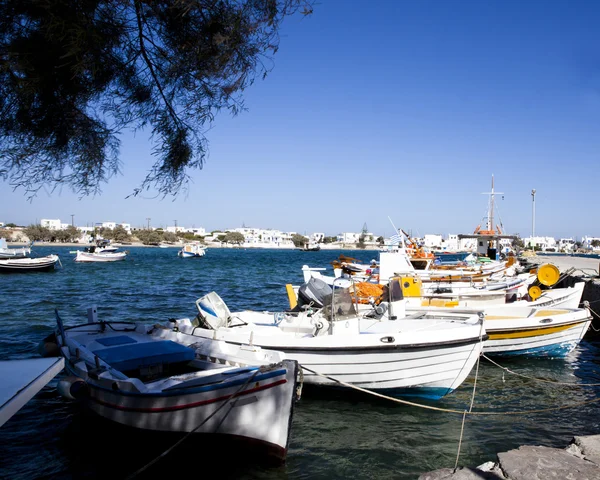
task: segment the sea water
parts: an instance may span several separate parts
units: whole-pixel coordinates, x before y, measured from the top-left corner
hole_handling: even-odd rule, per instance
[[[295,410],[287,459],[284,466],[270,467],[243,458],[241,450],[224,448],[209,454],[207,444],[197,443],[193,436],[141,473],[140,478],[191,476],[198,479],[212,472],[215,478],[268,479],[416,479],[421,473],[440,468],[458,465],[473,466],[496,459],[496,453],[527,445],[541,445],[564,448],[575,435],[599,434],[599,387],[583,385],[600,383],[598,341],[591,329],[577,349],[565,359],[525,359],[499,360],[508,369],[524,376],[513,375],[483,359],[459,388],[439,401],[421,403],[441,410],[431,410],[375,398],[359,392],[326,392],[305,388]],[[231,309],[280,310],[289,307],[284,284],[302,284],[302,266],[327,267],[343,253],[366,263],[379,257],[376,251],[333,251],[306,252],[295,250],[209,249],[203,258],[179,259],[176,248],[121,247],[131,252],[124,262],[75,264],[73,247],[35,246],[34,255],[59,254],[63,266],[53,272],[8,274],[0,275],[0,358],[6,360],[38,357],[37,345],[53,328],[55,307],[68,325],[86,322],[87,308],[96,304],[100,319],[151,322],[196,315],[195,300],[211,291],[216,291]],[[79,404],[66,401],[56,391],[57,377],[0,429],[0,477],[10,479],[126,478],[159,456],[175,443],[171,438],[132,431],[86,413]],[[498,416],[467,416],[463,425],[463,415],[442,410],[468,411],[473,400],[473,411],[503,413]],[[553,383],[534,381],[539,378]]]

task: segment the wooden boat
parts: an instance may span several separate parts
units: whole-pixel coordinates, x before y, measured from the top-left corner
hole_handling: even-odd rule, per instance
[[[69,376],[59,382],[58,389],[62,396],[70,400],[82,400],[89,409],[104,418],[134,428],[152,431],[203,434],[244,443],[244,447],[280,462],[285,461],[290,435],[294,405],[298,397],[297,385],[298,364],[288,359],[266,365],[255,359],[256,366],[247,367],[231,366],[229,357],[217,348],[210,348],[210,341],[200,350],[157,336],[151,335],[145,325],[125,322],[93,322],[66,327],[56,311],[57,327],[55,337],[65,360],[65,370]]]
[[[54,270],[56,264],[60,262],[58,255],[53,254],[43,257],[32,258],[30,257],[24,258],[4,259],[0,260],[0,273],[38,272],[41,272]]]

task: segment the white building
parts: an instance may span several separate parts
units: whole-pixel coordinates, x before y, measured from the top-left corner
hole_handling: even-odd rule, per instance
[[[596,250],[600,250],[600,247],[595,247],[591,244],[595,243],[600,242],[600,238],[598,237],[585,236],[583,237],[582,238],[582,246],[585,248]]]
[[[341,243],[358,243],[359,240],[362,233],[346,232],[344,233],[339,233],[337,236],[337,241]]]
[[[423,246],[433,249],[441,249],[443,245],[443,239],[442,235],[438,234],[425,234],[423,240]]]
[[[552,237],[545,237],[538,236],[534,237],[528,237],[523,239],[525,247],[535,248],[538,247],[542,251],[557,251],[558,247],[556,240]]]
[[[61,230],[65,229],[70,225],[68,224],[62,224],[60,220],[61,219],[41,219],[40,221],[40,225],[47,228],[51,230]]]
[[[324,238],[325,238],[325,234],[320,232],[316,232],[311,234],[310,233],[309,240],[316,243],[323,242]]]
[[[241,227],[240,228],[230,229],[226,230],[229,232],[237,232],[242,234],[245,240],[243,246],[247,247],[268,248],[294,248],[294,245],[292,241],[293,232],[283,232],[278,230]]]
[[[575,243],[576,243],[574,239],[572,238],[561,238],[558,242],[558,247],[559,251],[567,252],[572,252],[576,249]]]

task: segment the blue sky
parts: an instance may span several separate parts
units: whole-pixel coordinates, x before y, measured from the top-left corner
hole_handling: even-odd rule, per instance
[[[152,226],[186,225],[212,230],[247,226],[332,235],[345,231],[360,231],[365,223],[374,234],[390,236],[393,232],[390,221],[415,235],[469,233],[486,218],[492,173],[497,191],[497,218],[508,233],[532,234],[532,187],[535,191],[535,234],[562,237],[600,236],[597,190],[600,166],[600,3],[591,1],[383,1],[323,0],[315,4],[313,16],[288,18],[284,23],[272,73],[258,81],[243,94],[249,110],[234,118],[222,112],[208,132],[209,155],[203,170],[189,171],[193,179],[189,193],[174,200],[147,195],[143,198],[125,198],[141,182],[154,161],[147,136],[122,136],[123,174],[103,186],[103,195],[81,199],[67,188],[41,193],[29,203],[24,193],[0,182],[0,221],[28,224],[43,218],[58,218],[81,225],[104,221],[126,222],[141,227],[150,216]]]

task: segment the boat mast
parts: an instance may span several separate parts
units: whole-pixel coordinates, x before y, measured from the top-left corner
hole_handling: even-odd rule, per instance
[[[488,207],[487,226],[487,231],[495,234],[494,226],[494,222],[493,218],[494,216],[494,212],[495,194],[503,194],[503,192],[495,192],[494,187],[494,176],[492,173],[492,185],[491,192],[483,192],[482,194],[490,195]]]
[[[488,212],[488,230],[493,232],[494,231],[493,222],[493,217],[494,195],[494,177],[492,173],[492,185],[490,198]]]

